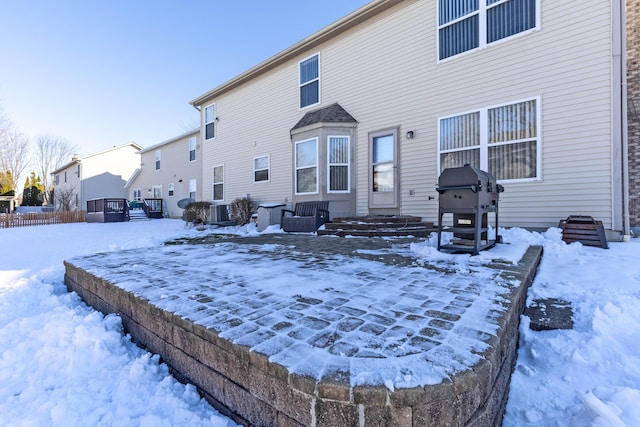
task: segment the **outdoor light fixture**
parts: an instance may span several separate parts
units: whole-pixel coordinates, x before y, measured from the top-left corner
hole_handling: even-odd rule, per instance
[[[413,139],[415,135],[415,133],[412,129],[411,131],[406,132],[405,137],[406,135],[406,139]]]

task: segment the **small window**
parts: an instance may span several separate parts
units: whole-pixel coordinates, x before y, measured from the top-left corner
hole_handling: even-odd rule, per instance
[[[224,200],[224,165],[217,165],[219,166],[214,166],[213,171],[213,201],[220,201]]]
[[[297,142],[295,148],[295,181],[296,194],[313,193],[317,193],[317,179],[318,173],[317,160],[318,156],[317,147],[317,138],[313,139]]]
[[[77,168],[76,174],[79,179],[80,177],[80,163],[79,165],[78,163]]]
[[[316,55],[304,60],[299,63],[299,74],[300,96],[300,108],[303,108],[320,103],[320,79],[319,58],[319,54]]]
[[[215,123],[216,119],[215,112],[215,104],[211,104],[205,108],[205,140],[213,139],[215,136]]]
[[[270,159],[269,155],[254,158],[254,182],[260,182],[269,181],[270,169]]]
[[[54,184],[58,185],[59,183],[59,174],[56,174],[54,178]]]
[[[174,183],[169,183],[167,187],[168,196],[170,197],[174,196]]]
[[[515,103],[500,105],[445,118],[439,119],[439,132],[440,172],[447,168],[458,167],[468,164],[489,172],[498,180],[529,180],[539,178],[539,149],[540,145],[539,118],[539,99],[535,98]]]
[[[161,150],[157,150],[156,152],[155,150],[155,170],[160,170],[161,162]]]
[[[134,189],[133,192],[133,199],[136,200],[140,200],[142,197],[142,190],[140,189]]]
[[[350,192],[350,140],[349,136],[328,136],[328,175],[329,181],[328,186],[329,192]]]
[[[470,50],[487,45],[523,32],[537,28],[537,11],[539,7],[539,0],[438,0],[438,22],[439,60],[445,59]]]
[[[191,137],[189,140],[189,161],[192,162],[196,160],[196,152],[197,142],[196,137]]]
[[[67,172],[65,169],[64,174],[64,183],[67,183]]]
[[[193,200],[196,200],[197,182],[197,180],[195,179],[190,179],[189,184],[189,198]]]

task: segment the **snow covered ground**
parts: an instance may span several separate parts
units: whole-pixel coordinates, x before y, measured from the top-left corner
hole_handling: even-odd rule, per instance
[[[201,235],[197,230],[185,229],[183,221],[165,219],[152,221],[109,224],[84,223],[0,230],[2,249],[0,253],[0,426],[234,426],[199,397],[194,387],[178,383],[156,356],[137,348],[124,334],[118,316],[103,316],[65,290],[63,260],[80,255],[160,245],[168,239]],[[542,234],[513,229],[502,232],[505,241],[514,244],[498,246],[490,251],[503,258],[519,254],[523,243],[544,245],[545,254],[528,299],[552,297],[570,301],[574,311],[573,330],[535,332],[528,328],[527,318],[523,317],[517,366],[512,379],[504,426],[640,426],[640,238],[627,243],[612,243],[610,250],[563,244],[558,228]],[[412,247],[416,254],[430,262],[451,262],[453,256],[437,252],[431,239]],[[455,264],[462,271],[479,260],[467,255],[455,255]],[[236,233],[246,233],[247,229],[236,229]],[[478,257],[491,256],[486,251]]]

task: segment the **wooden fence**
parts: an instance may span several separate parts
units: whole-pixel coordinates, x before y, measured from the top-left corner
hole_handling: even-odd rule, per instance
[[[85,222],[85,211],[57,211],[55,212],[29,213],[22,213],[0,214],[0,228],[6,228],[23,227],[55,224],[70,223]]]

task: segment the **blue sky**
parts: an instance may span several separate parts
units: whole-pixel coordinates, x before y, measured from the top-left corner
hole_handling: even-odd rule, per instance
[[[198,113],[188,102],[366,4],[369,0],[278,0],[274,1],[166,0],[0,0],[0,107],[17,128],[34,141],[39,134],[52,134],[67,139],[79,148],[78,155],[86,155],[130,142],[147,147],[181,134],[198,125]]]

